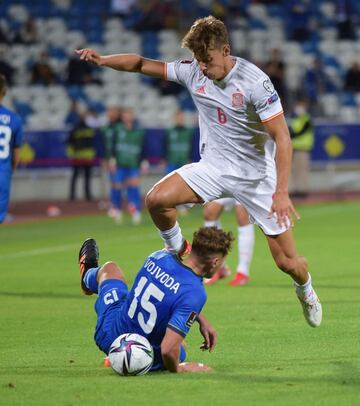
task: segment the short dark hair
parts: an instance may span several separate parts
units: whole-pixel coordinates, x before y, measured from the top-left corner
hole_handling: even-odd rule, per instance
[[[214,254],[222,254],[224,257],[228,254],[232,247],[232,243],[234,240],[233,234],[230,232],[225,232],[224,230],[213,227],[202,227],[194,233],[193,237],[192,248],[192,252],[196,255],[200,257],[205,259]]]
[[[220,49],[224,45],[229,44],[229,39],[227,30],[225,24],[220,20],[210,15],[210,16],[198,19],[195,21],[188,32],[182,40],[182,47],[187,48],[192,51],[196,59],[202,62],[207,62],[208,58],[208,50]]]
[[[0,95],[2,96],[6,94],[7,88],[7,81],[4,75],[0,73]]]

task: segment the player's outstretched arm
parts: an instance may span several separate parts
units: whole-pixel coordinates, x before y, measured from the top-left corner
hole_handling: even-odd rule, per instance
[[[172,330],[167,327],[166,333],[162,341],[161,346],[161,352],[163,361],[166,369],[171,372],[205,372],[211,370],[210,368],[203,364],[199,363],[185,363],[179,364],[180,346],[183,341],[183,337],[179,334]]]
[[[80,58],[82,60],[93,63],[98,66],[103,66],[122,71],[141,73],[150,76],[161,78],[165,78],[165,62],[151,59],[145,58],[137,54],[118,54],[102,56],[94,50],[89,48],[80,49],[74,51]]]

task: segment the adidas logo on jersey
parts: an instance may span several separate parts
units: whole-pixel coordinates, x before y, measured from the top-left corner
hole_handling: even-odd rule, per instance
[[[205,91],[205,86],[202,86],[196,89],[196,93],[203,94],[207,93]]]

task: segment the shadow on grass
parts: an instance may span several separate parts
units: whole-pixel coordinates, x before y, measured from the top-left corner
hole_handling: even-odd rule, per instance
[[[221,380],[228,384],[232,381],[237,385],[240,381],[242,385],[273,384],[283,384],[291,387],[308,383],[312,384],[317,381],[320,384],[333,384],[347,386],[360,386],[360,380],[359,369],[356,364],[349,362],[330,362],[331,367],[335,368],[332,373],[320,376],[307,376],[302,375],[282,376],[276,376],[273,370],[269,371],[269,375],[246,374],[240,371],[234,372],[219,372],[215,371],[207,373],[195,374],[204,383],[208,380],[208,383],[214,382],[221,383]],[[71,364],[73,365],[57,367],[41,366],[37,367],[31,366],[21,366],[17,367],[11,366],[0,368],[0,376],[8,376],[14,374],[21,376],[29,376],[30,373],[34,378],[43,376],[74,379],[75,378],[84,378],[119,379],[118,375],[109,369],[101,367],[89,367]],[[179,375],[175,374],[171,374],[165,371],[150,372],[144,376],[136,377],[136,381],[141,378],[145,382],[160,380],[179,379]],[[181,380],[188,380],[193,381],[194,374],[181,374]],[[133,377],[131,377],[130,382],[135,382]]]
[[[7,297],[27,298],[46,299],[82,299],[85,297],[80,294],[70,293],[48,292],[0,292],[0,296]]]

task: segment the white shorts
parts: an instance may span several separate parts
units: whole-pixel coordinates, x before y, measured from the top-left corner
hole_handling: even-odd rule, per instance
[[[275,191],[276,183],[276,176],[267,175],[264,179],[256,180],[246,180],[227,175],[222,175],[219,170],[203,161],[186,165],[174,171],[179,174],[192,189],[203,199],[204,203],[218,199],[222,197],[232,197],[248,210],[250,222],[259,226],[266,235],[277,235],[286,231],[288,227],[278,225],[276,215],[274,215],[269,219],[268,217],[272,203],[272,197]]]

